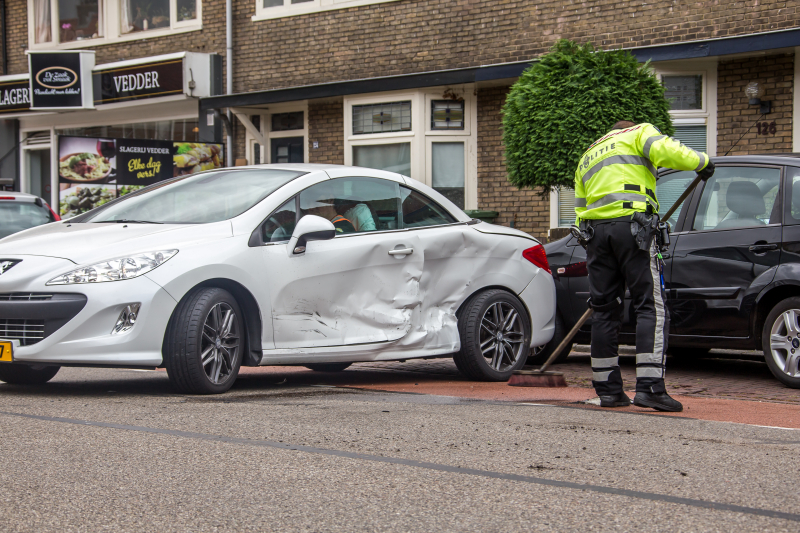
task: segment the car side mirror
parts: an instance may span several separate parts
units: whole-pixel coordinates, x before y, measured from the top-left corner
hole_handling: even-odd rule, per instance
[[[306,215],[300,219],[295,228],[287,248],[289,256],[298,255],[303,254],[306,250],[307,242],[313,240],[326,240],[333,239],[336,234],[336,229],[332,222],[324,218],[313,215]]]

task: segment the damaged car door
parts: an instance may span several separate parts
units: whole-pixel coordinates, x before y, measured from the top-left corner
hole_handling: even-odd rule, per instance
[[[421,299],[419,285],[424,260],[416,233],[403,230],[400,215],[400,190],[397,182],[377,178],[343,177],[324,181],[306,189],[279,209],[271,218],[296,222],[308,214],[329,219],[337,230],[334,239],[309,241],[301,254],[290,253],[285,243],[264,247],[268,283],[270,287],[275,349],[322,347],[395,341],[404,337],[411,327],[411,318]],[[283,223],[278,238],[288,240],[294,228]]]

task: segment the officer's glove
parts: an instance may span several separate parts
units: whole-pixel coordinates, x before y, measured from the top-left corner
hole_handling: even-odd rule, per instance
[[[707,181],[714,173],[715,169],[715,166],[713,162],[709,160],[708,164],[698,174],[703,181]]]

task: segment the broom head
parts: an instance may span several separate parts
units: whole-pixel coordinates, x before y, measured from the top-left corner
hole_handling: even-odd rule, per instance
[[[508,386],[533,387],[566,387],[567,385],[563,373],[558,372],[531,370],[515,370],[508,382]]]

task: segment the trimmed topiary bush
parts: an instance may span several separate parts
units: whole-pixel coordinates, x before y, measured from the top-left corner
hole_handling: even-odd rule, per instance
[[[508,94],[503,110],[503,137],[509,181],[518,187],[540,188],[543,197],[556,187],[573,187],[574,174],[580,157],[594,141],[610,130],[618,120],[652,123],[668,136],[674,133],[664,88],[647,63],[640,65],[634,56],[625,50],[596,51],[591,44],[582,45],[566,40],[560,40],[537,62],[523,72]]]

